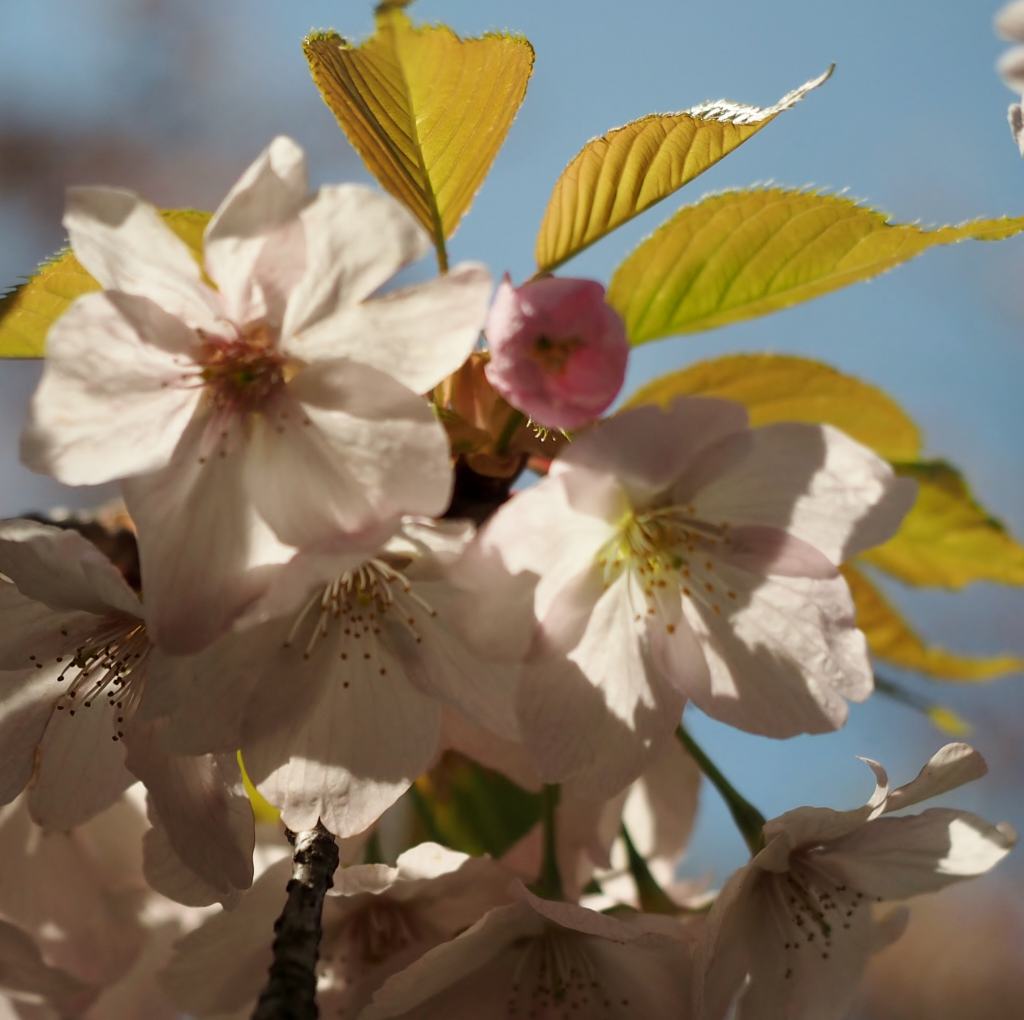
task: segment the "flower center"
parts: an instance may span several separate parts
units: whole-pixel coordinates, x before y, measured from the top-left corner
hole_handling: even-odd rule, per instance
[[[319,641],[327,637],[332,630],[339,632],[346,645],[350,642],[371,642],[383,633],[385,624],[396,625],[418,644],[423,642],[420,617],[436,617],[436,611],[416,593],[405,575],[382,558],[372,558],[354,570],[345,572],[311,598],[297,616],[285,642],[285,647],[290,647],[304,639],[303,658],[308,659]],[[362,653],[365,660],[373,657],[370,649]],[[340,659],[348,659],[349,652],[341,651]]]
[[[534,342],[531,354],[533,359],[538,362],[545,371],[554,374],[561,374],[565,369],[567,363],[575,351],[583,345],[583,341],[579,337],[553,338],[546,335],[540,335]]]
[[[348,917],[339,929],[335,938],[340,951],[335,953],[336,958],[348,963],[366,967],[376,964],[394,955],[416,940],[417,934],[414,919],[402,905],[376,896],[371,903]]]
[[[266,324],[259,323],[244,330],[236,338],[228,339],[202,334],[203,345],[198,359],[201,367],[200,375],[206,391],[216,409],[240,413],[246,413],[259,409],[282,388],[286,380],[287,359],[276,349]]]
[[[647,604],[647,614],[657,613],[658,597],[676,589],[683,598],[699,601],[707,605],[716,613],[720,613],[723,598],[734,602],[737,594],[716,575],[716,561],[723,547],[729,540],[727,523],[713,524],[700,520],[694,505],[674,505],[639,512],[631,511],[624,516],[612,538],[599,550],[596,563],[602,569],[605,585],[609,586],[624,573],[629,573],[638,581]]]
[[[768,877],[770,907],[789,959],[784,978],[793,979],[794,965],[801,956],[819,957],[823,962],[831,959],[834,940],[850,930],[869,900],[865,894],[833,876],[815,860],[813,850],[791,856],[789,872]]]
[[[599,968],[595,967],[587,950],[585,937],[549,925],[540,936],[519,939],[510,949],[517,955],[507,999],[506,1014],[509,1018],[537,1018],[541,1020],[556,1020],[569,1016],[599,1020],[610,1020],[628,1014],[621,1012],[629,1007],[628,999],[613,1000],[606,991]]]
[[[91,709],[97,702],[113,711],[113,741],[123,738],[125,721],[133,714],[141,696],[146,664],[151,650],[144,624],[134,619],[116,618],[102,622],[95,631],[79,642],[70,654],[56,656],[54,661],[63,667],[55,679],[62,689],[55,708],[73,718],[79,709]],[[45,664],[33,654],[30,659],[40,670]]]

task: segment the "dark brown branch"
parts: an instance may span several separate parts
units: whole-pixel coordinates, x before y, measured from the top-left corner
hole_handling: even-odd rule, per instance
[[[251,1020],[314,1020],[319,1016],[316,1001],[316,968],[322,931],[321,918],[325,895],[333,883],[333,875],[339,863],[339,851],[334,836],[319,823],[315,829],[286,834],[294,847],[292,877],[287,886],[287,901],[274,929],[273,958],[266,983]]]

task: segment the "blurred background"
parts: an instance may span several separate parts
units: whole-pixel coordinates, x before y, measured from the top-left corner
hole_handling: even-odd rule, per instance
[[[585,140],[639,115],[680,109],[721,97],[765,106],[836,61],[834,80],[685,190],[585,253],[566,271],[606,280],[622,256],[675,209],[709,191],[765,181],[843,189],[904,221],[947,223],[982,215],[1024,214],[1024,167],[1005,125],[1009,95],[992,69],[1003,47],[990,26],[999,3],[936,4],[930,0],[863,0],[855,5],[815,0],[516,0],[420,0],[411,13],[420,20],[447,22],[465,35],[502,27],[525,33],[537,48],[537,64],[526,103],[483,190],[450,246],[453,259],[478,258],[520,280],[531,273],[534,235],[555,178]],[[306,148],[314,182],[368,179],[311,83],[299,42],[310,29],[331,27],[356,38],[372,30],[371,0],[309,0],[301,5],[252,0],[49,0],[43,5],[5,2],[0,52],[0,287],[15,282],[64,243],[60,222],[64,187],[71,182],[128,186],[162,206],[214,207],[244,167],[277,132],[291,134]],[[635,353],[627,391],[658,374],[719,353],[767,350],[818,357],[885,388],[917,419],[926,434],[929,455],[947,457],[965,470],[980,500],[1019,535],[1024,533],[1021,384],[1024,379],[1024,239],[940,249],[883,278],[758,321],[641,348]],[[1024,998],[1024,853],[1018,853],[990,878],[918,903],[908,937],[874,964],[860,1015],[865,1018],[1007,1017]],[[858,753],[883,761],[895,782],[907,781],[946,739],[921,715],[877,697],[853,710],[849,725],[838,734],[776,743],[733,732],[691,713],[691,729],[734,782],[768,817],[798,804],[860,804],[872,786]],[[887,670],[893,677],[966,716],[992,776],[947,800],[1024,830],[1024,676],[978,686],[945,685]],[[958,594],[910,591],[888,583],[885,589],[923,633],[957,651],[1024,653],[1024,591],[980,584]],[[64,490],[18,466],[17,436],[39,365],[4,361],[0,365],[0,514],[96,502],[96,492]],[[743,845],[711,791],[684,871],[720,882],[744,859]]]

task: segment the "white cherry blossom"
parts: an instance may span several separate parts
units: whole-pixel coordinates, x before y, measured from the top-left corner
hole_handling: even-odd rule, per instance
[[[838,1020],[845,1015],[869,955],[898,937],[906,920],[902,910],[880,920],[872,913],[873,902],[908,898],[990,871],[1010,850],[1017,838],[1006,823],[994,826],[968,812],[934,807],[917,815],[890,816],[894,812],[953,789],[986,773],[983,757],[966,744],[949,744],[937,752],[911,783],[890,791],[884,768],[864,758],[876,775],[876,790],[863,808],[845,811],[808,807],[793,810],[764,824],[764,848],[726,884],[712,908],[701,953],[702,974],[700,1020],[718,1020],[726,1014],[733,997],[747,979],[736,1020]]]
[[[34,819],[48,829],[66,830],[81,824],[114,802],[138,778],[144,781],[150,794],[153,821],[187,866],[208,883],[216,899],[227,899],[252,882],[253,820],[234,754],[180,756],[168,754],[161,738],[162,723],[147,720],[139,710],[147,691],[162,684],[175,687],[174,677],[182,662],[164,655],[150,643],[143,605],[110,561],[80,534],[27,520],[0,522],[0,799],[7,804],[28,785],[27,803]]]
[[[785,423],[750,430],[742,407],[719,400],[683,397],[664,410],[649,406],[619,414],[581,435],[556,460],[547,479],[512,498],[483,529],[474,556],[493,570],[480,595],[514,629],[510,607],[526,605],[525,626],[533,629],[517,705],[523,736],[546,780],[590,783],[592,797],[611,796],[638,775],[657,746],[670,739],[687,698],[713,717],[750,731],[779,737],[835,729],[847,717],[846,699],[864,700],[873,686],[864,637],[855,625],[851,596],[836,566],[855,553],[892,535],[914,493],[879,457],[832,427]],[[515,594],[526,577],[534,579],[532,599]]]
[[[169,747],[183,753],[224,752],[241,747],[248,773],[263,795],[280,810],[285,825],[296,831],[313,827],[319,818],[333,834],[348,838],[368,828],[430,765],[440,751],[443,706],[454,705],[492,733],[512,739],[518,736],[514,711],[515,669],[486,661],[464,643],[456,618],[463,610],[462,597],[450,569],[474,533],[471,524],[405,518],[398,533],[369,558],[300,557],[284,571],[280,583],[256,606],[246,628],[221,639],[181,670],[180,684],[163,688],[169,696],[165,735]]]
[[[477,921],[489,909],[512,899],[513,877],[488,858],[473,858],[429,842],[403,852],[393,867],[382,864],[352,865],[339,871],[325,901],[317,978],[319,1015],[354,1020],[384,980]],[[178,1007],[197,1017],[220,1015],[255,1003],[271,960],[271,933],[291,867],[290,861],[283,861],[265,871],[235,909],[213,916],[181,942],[165,975],[165,984]]]
[[[427,402],[419,397],[460,366],[472,349],[487,311],[491,283],[483,266],[463,263],[441,278],[373,299],[372,294],[403,266],[423,254],[429,242],[410,214],[389,196],[355,185],[332,186],[308,195],[304,154],[293,141],[279,136],[236,183],[206,228],[202,267],[154,209],[130,192],[99,188],[71,189],[64,221],[74,254],[105,289],[78,299],[49,331],[44,375],[32,403],[21,451],[27,466],[74,485],[123,479],[126,502],[138,529],[151,632],[159,645],[190,652],[211,641],[267,587],[275,566],[325,542],[373,546],[400,512],[440,514],[448,503],[452,474],[446,437]]]
[[[449,1020],[454,1017],[472,1017],[476,1020],[507,1020],[512,1017],[557,1020],[568,1016],[599,1020],[675,1020],[687,1016],[692,990],[693,936],[682,924],[663,916],[640,914],[612,917],[570,903],[541,899],[519,886],[517,902],[494,908],[460,936],[435,948],[383,984],[359,1020],[402,1018],[409,1020]]]

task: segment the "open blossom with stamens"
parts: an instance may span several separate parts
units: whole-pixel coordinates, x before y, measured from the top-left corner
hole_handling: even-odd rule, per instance
[[[845,721],[846,699],[863,700],[873,687],[864,637],[855,627],[851,596],[836,567],[847,557],[892,535],[914,493],[879,457],[832,427],[785,423],[750,430],[743,407],[716,399],[682,398],[665,410],[650,406],[619,414],[582,435],[556,460],[548,477],[503,506],[482,531],[474,558],[504,567],[507,583],[496,569],[482,594],[514,626],[505,585],[519,586],[524,577],[535,579],[531,610],[527,599],[525,625],[533,628],[532,645],[522,676],[518,704],[522,735],[547,780],[590,782],[593,797],[610,796],[641,773],[656,746],[670,739],[688,697],[710,715],[746,730],[780,737],[833,729]]]
[[[252,882],[253,821],[234,754],[187,756],[168,755],[160,738],[161,724],[145,719],[140,707],[150,687],[171,684],[181,662],[164,655],[150,643],[142,603],[109,560],[80,534],[22,519],[0,523],[0,804],[11,802],[28,784],[27,804],[36,822],[49,829],[67,830],[84,822],[114,802],[136,778],[144,780],[150,795],[152,818],[187,867],[206,880],[216,899],[227,899]]]
[[[374,991],[389,977],[433,947],[457,935],[492,907],[511,901],[513,877],[488,858],[473,858],[432,843],[421,844],[400,854],[394,868],[383,864],[352,865],[339,871],[325,902],[317,974],[319,1015],[349,1020],[359,1017]],[[291,861],[283,861],[264,872],[234,910],[215,915],[181,942],[163,980],[173,1000],[192,1016],[222,1015],[255,1003],[272,959],[269,934],[280,909],[282,891],[290,875]]]
[[[659,915],[632,914],[613,918],[570,903],[539,899],[520,886],[516,902],[495,908],[457,938],[435,948],[383,984],[360,1019],[449,1020],[454,1017],[493,1020],[584,1018],[588,1020],[676,1020],[686,1016],[692,990],[693,939],[691,931],[675,920]]]
[[[864,807],[846,811],[807,807],[796,809],[764,824],[764,848],[725,885],[711,911],[701,952],[700,1020],[718,1020],[725,1015],[737,989],[749,978],[736,1015],[739,1020],[838,1020],[846,1014],[868,956],[900,935],[906,916],[901,912],[879,921],[873,916],[871,902],[903,899],[990,871],[1010,850],[1017,838],[1006,823],[994,826],[967,811],[933,808],[917,814],[890,818],[889,814],[953,789],[986,773],[982,757],[966,744],[948,744],[935,754],[912,782],[891,791],[883,767],[864,758],[876,775],[876,790]]]
[[[514,669],[486,663],[464,643],[455,625],[462,604],[449,570],[473,535],[471,524],[405,518],[399,532],[377,553],[362,561],[324,556],[300,558],[283,573],[280,584],[253,610],[268,621],[228,635],[195,658],[194,677],[172,690],[165,733],[168,745],[182,752],[223,751],[241,747],[249,775],[293,831],[312,827],[318,819],[337,836],[350,837],[371,825],[429,765],[439,751],[442,706],[455,705],[486,729],[513,739],[517,734],[514,711]]]
[[[491,284],[484,267],[464,263],[442,278],[375,298],[370,296],[402,266],[424,254],[429,242],[411,215],[391,197],[354,185],[327,187],[309,196],[303,152],[292,140],[277,138],[233,187],[205,230],[203,267],[150,206],[129,192],[97,188],[71,189],[64,221],[74,254],[105,290],[79,298],[55,324],[47,338],[47,360],[21,447],[27,466],[74,485],[124,479],[125,500],[138,529],[151,633],[158,644],[191,652],[218,636],[267,586],[277,566],[295,553],[344,536],[360,548],[375,545],[401,512],[440,514],[447,505],[452,480],[447,439],[421,395],[459,367],[472,350],[484,320]]]

